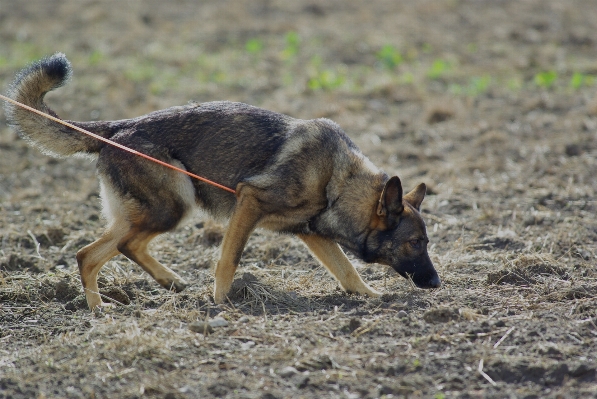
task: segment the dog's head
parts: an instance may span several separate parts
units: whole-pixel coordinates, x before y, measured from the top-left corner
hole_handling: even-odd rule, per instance
[[[389,179],[385,185],[372,218],[370,230],[365,243],[365,257],[367,262],[375,262],[388,265],[405,278],[411,278],[415,285],[421,288],[437,288],[442,284],[427,251],[428,239],[425,224],[419,212],[421,204],[426,192],[426,187],[423,182],[405,196],[399,178],[395,176]]]

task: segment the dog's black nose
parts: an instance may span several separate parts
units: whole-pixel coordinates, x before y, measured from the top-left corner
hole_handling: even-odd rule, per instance
[[[435,275],[429,282],[428,284],[430,288],[439,288],[441,285],[441,281],[438,275]]]

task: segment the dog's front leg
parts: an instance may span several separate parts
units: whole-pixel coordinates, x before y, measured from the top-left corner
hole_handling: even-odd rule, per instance
[[[236,269],[249,236],[256,226],[262,215],[260,210],[258,201],[254,195],[254,191],[250,186],[240,185],[237,188],[237,203],[222,243],[221,257],[216,266],[215,271],[214,298],[216,304],[223,303],[231,287]]]
[[[314,235],[299,235],[299,238],[307,245],[310,250],[339,282],[343,289],[348,292],[363,294],[373,297],[381,296],[381,293],[368,286],[361,278],[352,264],[337,243],[329,239]]]

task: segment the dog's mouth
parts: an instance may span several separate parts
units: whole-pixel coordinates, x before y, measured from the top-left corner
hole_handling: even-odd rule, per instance
[[[417,288],[428,289],[439,288],[441,285],[441,280],[435,271],[432,273],[416,274],[418,273],[411,274],[404,272],[398,271],[398,274],[407,279],[411,279]]]

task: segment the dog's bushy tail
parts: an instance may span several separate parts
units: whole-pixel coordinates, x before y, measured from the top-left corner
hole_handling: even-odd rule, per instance
[[[61,157],[78,154],[83,155],[97,153],[104,146],[102,142],[37,114],[7,102],[5,108],[8,123],[13,126],[21,137],[45,153],[57,157]],[[9,89],[8,96],[13,99],[38,110],[57,116],[43,101],[46,93],[64,85],[70,78],[72,71],[71,65],[64,54],[57,53],[32,64],[19,72],[15,80]],[[107,138],[112,134],[108,124],[100,122],[78,122],[68,121],[75,125],[86,128],[91,128],[93,132]]]

